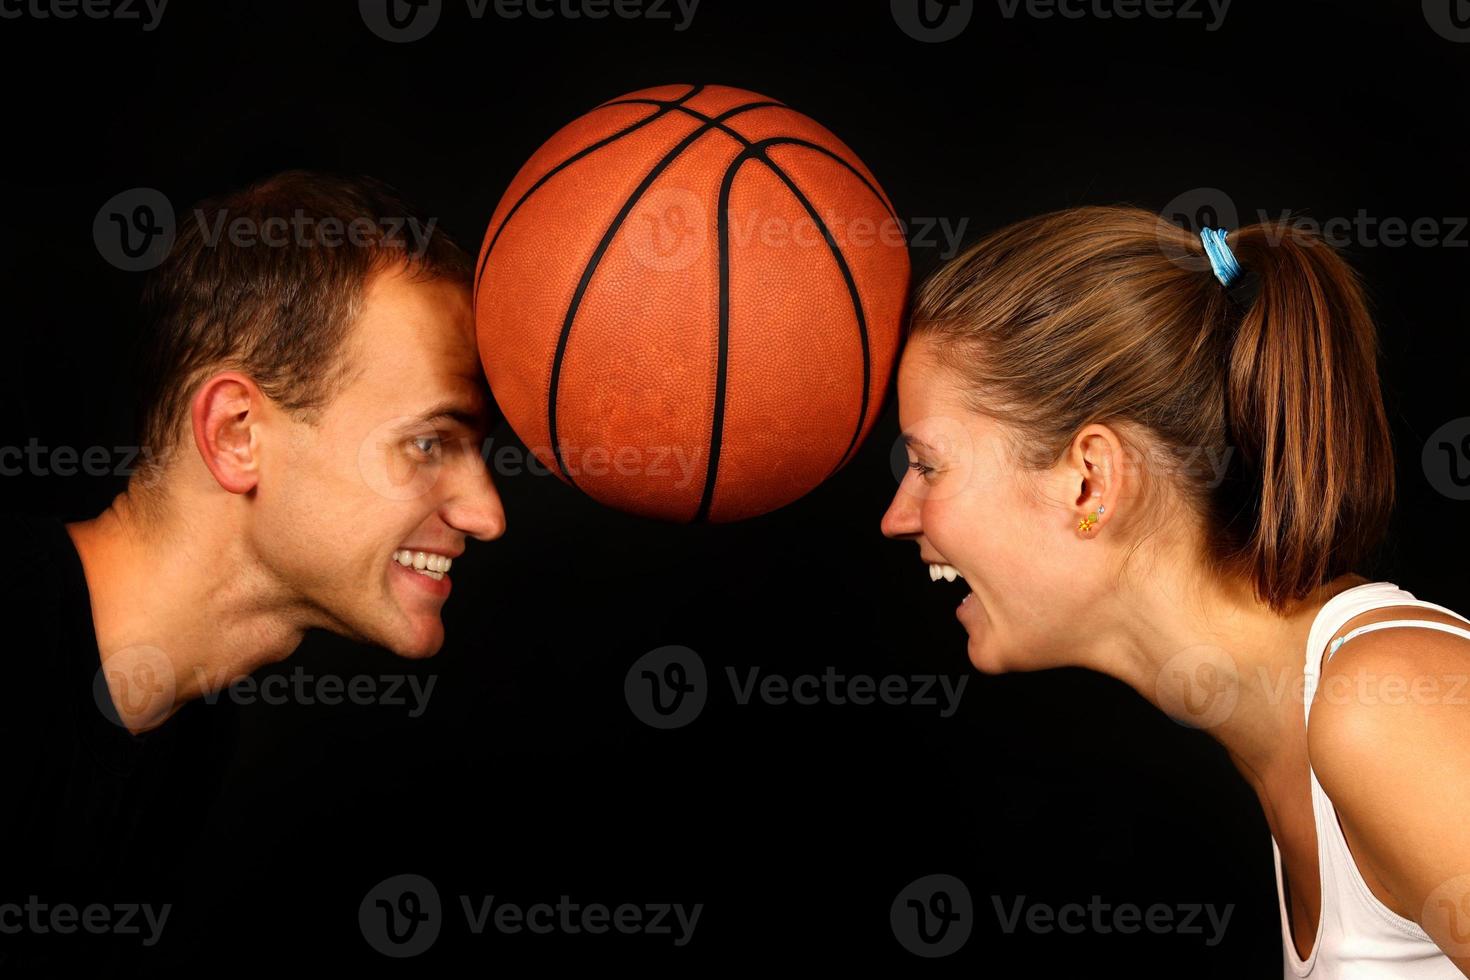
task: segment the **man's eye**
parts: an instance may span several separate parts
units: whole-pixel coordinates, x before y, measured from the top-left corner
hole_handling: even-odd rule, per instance
[[[437,436],[421,436],[412,438],[411,443],[423,456],[432,456],[436,455],[441,444],[441,439]]]

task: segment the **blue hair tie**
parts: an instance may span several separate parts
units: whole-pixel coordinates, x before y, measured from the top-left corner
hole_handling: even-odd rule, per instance
[[[1242,270],[1226,241],[1228,231],[1204,228],[1200,234],[1214,273],[1221,283],[1228,287],[1241,275]]]

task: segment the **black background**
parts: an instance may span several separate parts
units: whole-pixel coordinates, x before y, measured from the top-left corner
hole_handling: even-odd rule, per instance
[[[178,878],[151,898],[176,905],[157,958],[214,968],[487,969],[534,964],[847,967],[1045,976],[1116,967],[1140,976],[1279,976],[1280,944],[1269,835],[1255,798],[1210,737],[1172,722],[1117,681],[1075,669],[985,677],[971,668],[953,608],[963,588],[931,584],[913,544],[885,541],[878,522],[893,492],[897,407],[891,392],[882,420],[857,457],[828,483],[788,508],[735,526],[671,526],[606,511],[550,476],[497,475],[509,532],[458,560],[441,654],[417,664],[317,634],[271,673],[412,674],[436,679],[428,710],[294,704],[237,706],[240,742],[212,820],[165,862]],[[91,229],[103,202],[132,187],[157,188],[177,207],[288,166],[373,174],[394,184],[473,252],[494,206],[520,164],[556,129],[600,102],[646,86],[688,82],[736,85],[783,101],[827,125],[871,167],[904,218],[965,222],[965,240],[1025,215],[1085,203],[1132,202],[1157,211],[1196,188],[1220,188],[1245,219],[1288,210],[1310,217],[1435,218],[1447,237],[1467,202],[1465,93],[1470,49],[1435,32],[1418,4],[1235,0],[1217,31],[1200,19],[1006,18],[990,0],[955,40],[926,44],[901,31],[886,2],[797,3],[703,0],[686,31],[674,19],[471,18],[462,0],[446,0],[439,25],[421,41],[394,45],[372,34],[353,3],[173,3],[153,32],[125,19],[0,19],[5,105],[3,279],[8,305],[0,393],[1,445],[109,446],[130,442],[128,357],[141,278],[104,261]],[[1382,566],[1360,570],[1458,610],[1470,610],[1466,505],[1435,490],[1420,461],[1426,438],[1466,410],[1467,239],[1454,246],[1348,245],[1376,304],[1402,500]],[[564,893],[576,902],[705,904],[692,943],[676,949],[669,936],[469,934],[457,896],[554,903]],[[913,705],[737,705],[724,671],[969,677],[956,714]],[[1233,905],[1222,943],[1199,934],[1004,932],[991,902]],[[406,872],[432,879],[447,909],[443,932],[428,953],[400,962],[374,952],[358,927],[358,903],[379,880]],[[690,726],[659,732],[636,719],[622,695],[625,673],[641,654],[671,643],[697,650],[712,676],[710,702]],[[959,953],[929,961],[906,952],[889,927],[889,905],[909,881],[937,872],[961,877],[977,906],[974,932]],[[122,477],[31,475],[0,478],[0,505],[79,520],[107,505]],[[943,239],[912,247],[916,279],[940,262]]]

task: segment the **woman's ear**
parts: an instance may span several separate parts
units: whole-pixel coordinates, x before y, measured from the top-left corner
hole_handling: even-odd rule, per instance
[[[1067,460],[1072,489],[1069,502],[1079,531],[1090,536],[1098,532],[1114,515],[1120,494],[1122,467],[1114,464],[1122,458],[1122,442],[1111,428],[1096,423],[1085,427],[1075,439]]]

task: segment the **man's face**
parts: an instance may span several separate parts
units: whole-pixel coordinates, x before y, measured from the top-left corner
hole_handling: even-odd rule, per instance
[[[314,426],[275,415],[286,438],[263,439],[253,544],[275,579],[300,596],[303,625],[316,626],[411,657],[431,656],[442,646],[444,634],[439,612],[451,589],[449,575],[424,574],[394,559],[403,550],[453,558],[463,551],[467,536],[490,541],[505,531],[504,512],[481,453],[488,423],[488,394],[480,367],[468,288],[443,280],[414,280],[401,266],[377,273],[368,284],[362,310],[348,337],[349,378]]]

